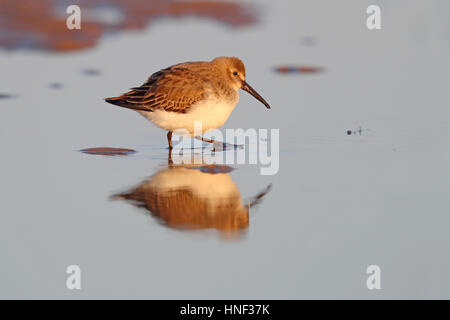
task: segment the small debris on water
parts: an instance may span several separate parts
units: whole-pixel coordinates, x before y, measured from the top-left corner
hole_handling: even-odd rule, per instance
[[[360,129],[354,130],[347,130],[346,133],[348,135],[359,135],[361,136],[364,131],[370,131],[370,129],[362,129],[361,125],[359,128]]]

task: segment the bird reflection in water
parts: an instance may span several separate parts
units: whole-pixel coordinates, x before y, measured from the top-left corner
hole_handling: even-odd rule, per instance
[[[263,198],[271,189],[270,185],[250,199],[243,200],[240,191],[228,173],[233,170],[231,167],[220,165],[195,164],[191,165],[175,165],[172,160],[171,153],[169,153],[168,166],[162,169],[138,185],[126,191],[113,195],[111,199],[121,199],[146,210],[161,223],[171,228],[182,230],[201,230],[214,229],[227,238],[244,235],[249,226],[249,217],[250,209],[261,202]]]

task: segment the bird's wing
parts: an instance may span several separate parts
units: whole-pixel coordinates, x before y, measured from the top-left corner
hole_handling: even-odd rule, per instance
[[[205,80],[185,64],[180,64],[169,67],[152,74],[142,86],[133,88],[132,90],[118,97],[104,99],[108,102],[120,106],[136,110],[145,111],[149,111],[162,110],[180,113],[186,113],[192,105],[206,96],[206,85]]]

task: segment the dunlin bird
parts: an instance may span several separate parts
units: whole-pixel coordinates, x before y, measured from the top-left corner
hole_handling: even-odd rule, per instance
[[[157,126],[168,131],[167,135],[169,147],[172,150],[172,133],[177,130],[185,130],[184,133],[193,136],[198,133],[194,131],[194,121],[201,121],[201,134],[208,130],[219,128],[224,124],[239,101],[238,89],[242,89],[248,92],[261,102],[269,109],[270,105],[245,81],[245,68],[243,62],[235,57],[219,57],[209,62],[188,62],[174,65],[161,70],[151,75],[145,83],[118,97],[106,98],[106,102],[119,106],[135,110]]]

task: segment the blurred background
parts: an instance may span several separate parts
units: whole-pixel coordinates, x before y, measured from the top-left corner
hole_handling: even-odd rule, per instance
[[[86,299],[93,298],[183,299],[271,299],[348,298],[371,299],[412,298],[450,298],[450,215],[450,171],[450,3],[445,0],[246,1],[30,0],[0,0],[0,298]],[[259,165],[176,167],[169,162],[165,133],[134,112],[106,104],[103,98],[117,95],[143,83],[150,74],[166,66],[185,61],[210,60],[218,56],[239,56],[246,65],[248,82],[273,106],[269,111],[245,92],[224,128],[280,129],[280,171],[274,176],[261,176]],[[82,290],[66,289],[66,266],[78,264],[82,272]],[[67,6],[75,4],[81,7],[81,30],[66,28]],[[374,4],[381,7],[381,30],[368,30],[366,7]],[[381,290],[367,290],[367,266],[381,266]]]

